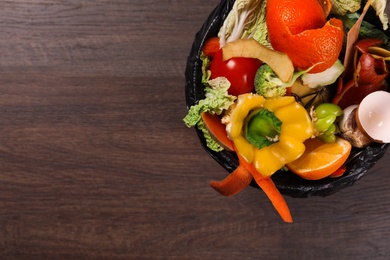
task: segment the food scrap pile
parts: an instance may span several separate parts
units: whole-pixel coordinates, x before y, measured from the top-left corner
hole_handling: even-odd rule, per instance
[[[205,96],[195,105],[190,107],[184,121],[188,127],[196,127],[203,132],[209,149],[219,152],[225,149],[236,153],[240,165],[222,181],[210,181],[210,186],[223,195],[230,196],[240,192],[254,180],[266,194],[284,221],[292,223],[292,217],[284,199],[270,177],[279,170],[288,170],[304,179],[313,180],[340,177],[345,171],[345,164],[353,147],[361,149],[374,142],[390,143],[390,97],[385,80],[389,73],[390,43],[383,31],[387,29],[388,20],[385,13],[386,1],[336,0],[236,0],[217,35],[206,40],[202,47],[202,80]],[[375,11],[384,28],[377,28],[363,20],[370,7]]]

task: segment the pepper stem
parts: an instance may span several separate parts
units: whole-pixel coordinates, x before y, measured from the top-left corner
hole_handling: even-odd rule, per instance
[[[278,142],[281,130],[281,126],[282,122],[275,116],[275,114],[267,109],[261,109],[251,114],[249,119],[246,125],[246,139],[253,145],[259,149],[266,147],[274,143]]]

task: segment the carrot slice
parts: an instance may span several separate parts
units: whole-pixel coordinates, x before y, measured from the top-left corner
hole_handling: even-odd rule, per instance
[[[252,164],[250,164],[240,155],[236,149],[235,150],[239,159],[240,164],[248,170],[255,180],[259,186],[265,193],[280,216],[284,221],[288,223],[292,223],[293,221],[290,211],[287,204],[285,200],[279,191],[270,177],[265,177],[260,174],[255,168]]]
[[[253,178],[251,174],[248,172],[246,168],[242,166],[238,166],[235,171],[234,171],[227,176],[224,180],[217,182],[219,181],[211,181],[210,184],[211,187],[221,194],[225,196],[230,196],[234,195],[238,193],[249,185]]]
[[[231,139],[229,139],[226,131],[226,127],[221,121],[221,120],[218,115],[205,112],[204,111],[201,115],[203,121],[206,127],[210,133],[213,137],[221,146],[230,151],[233,151],[233,143]]]

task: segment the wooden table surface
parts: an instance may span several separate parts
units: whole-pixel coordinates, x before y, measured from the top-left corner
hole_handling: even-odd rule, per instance
[[[256,188],[248,188],[235,196],[227,198],[216,193],[207,183],[225,177],[227,172],[204,151],[193,129],[189,129],[181,122],[186,113],[184,94],[184,71],[187,57],[196,32],[219,1],[176,1],[160,0],[126,1],[122,0],[72,1],[59,0],[25,1],[16,0],[0,2],[0,219],[0,259],[316,259],[386,259],[390,254],[390,198],[389,151],[359,182],[329,197],[313,197],[305,199],[285,197],[294,218],[294,224],[283,223],[263,193]]]

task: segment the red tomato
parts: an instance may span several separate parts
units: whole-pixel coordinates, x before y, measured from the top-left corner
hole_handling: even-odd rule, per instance
[[[229,94],[237,96],[246,93],[254,91],[254,81],[256,73],[258,69],[262,63],[260,60],[251,58],[243,58],[239,57],[230,59],[226,61],[223,61],[222,54],[222,49],[220,49],[215,55],[212,60],[210,66],[211,75],[211,79],[219,77],[225,77],[230,81],[231,85],[228,91]]]

